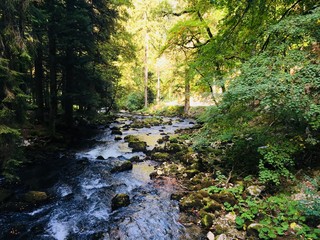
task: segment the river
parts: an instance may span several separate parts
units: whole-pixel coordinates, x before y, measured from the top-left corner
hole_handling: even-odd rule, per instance
[[[1,226],[0,239],[8,239],[8,232],[17,230],[17,234],[10,234],[10,239],[55,239],[59,240],[70,239],[112,239],[135,240],[146,239],[150,240],[175,239],[201,239],[200,229],[195,226],[191,227],[186,227],[179,223],[180,212],[177,202],[169,199],[178,186],[175,179],[165,178],[161,180],[150,180],[149,174],[154,172],[157,164],[151,160],[134,163],[133,170],[115,173],[110,173],[113,166],[138,155],[141,160],[145,159],[145,154],[141,152],[134,152],[123,139],[126,135],[136,135],[140,140],[147,141],[149,151],[157,144],[157,140],[165,134],[172,136],[177,129],[191,128],[194,123],[188,119],[172,118],[163,118],[164,124],[160,126],[153,126],[149,128],[131,129],[132,115],[120,114],[114,123],[100,131],[94,139],[96,143],[91,147],[77,151],[71,157],[63,159],[56,182],[46,190],[50,195],[52,199],[49,203],[28,211],[14,212],[6,212],[0,216],[0,222]],[[130,205],[114,211],[111,210],[111,199],[118,193],[124,193],[130,196]],[[116,141],[112,131],[115,127],[122,131],[121,140]],[[97,156],[102,156],[105,160],[98,160]],[[147,118],[138,115],[133,118]]]

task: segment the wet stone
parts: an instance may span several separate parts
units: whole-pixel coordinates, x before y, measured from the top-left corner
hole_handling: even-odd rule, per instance
[[[104,160],[106,159],[102,156],[100,155],[95,159],[100,160]]]
[[[118,141],[122,140],[122,137],[118,136],[116,136],[115,139],[115,141]]]
[[[132,170],[133,166],[131,162],[129,161],[124,161],[124,162],[119,164],[119,165],[114,166],[111,170],[111,173],[120,172],[131,170]]]
[[[111,134],[116,135],[122,135],[122,132],[119,130],[112,130]]]
[[[116,210],[122,207],[128,206],[130,203],[130,199],[128,195],[126,194],[120,193],[122,194],[117,194],[116,196],[112,198],[111,203],[111,205],[112,211]]]
[[[31,191],[27,192],[27,193],[23,195],[23,200],[25,200],[27,202],[34,204],[41,202],[43,202],[47,200],[48,198],[47,194],[45,192],[35,191]]]

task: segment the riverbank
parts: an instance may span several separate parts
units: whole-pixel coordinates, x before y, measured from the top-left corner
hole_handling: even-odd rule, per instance
[[[259,181],[258,177],[253,175],[245,176],[239,174],[239,169],[227,170],[221,159],[229,143],[221,144],[207,148],[194,148],[193,140],[200,132],[196,129],[181,131],[176,137],[168,139],[163,148],[155,149],[151,155],[164,155],[163,164],[157,169],[156,178],[171,177],[176,178],[182,188],[172,195],[172,199],[178,200],[180,211],[187,213],[180,221],[185,225],[194,224],[201,225],[210,240],[225,239],[318,239],[320,233],[319,216],[320,205],[318,176],[320,170],[302,170],[296,173],[295,179],[288,183],[276,192],[271,192],[267,185]],[[165,158],[166,154],[170,154],[170,158]]]

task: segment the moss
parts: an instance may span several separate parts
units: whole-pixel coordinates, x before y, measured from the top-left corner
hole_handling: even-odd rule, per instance
[[[147,144],[146,143],[146,142],[141,141],[137,141],[135,142],[129,142],[128,146],[133,149],[131,150],[134,152],[141,152],[146,151]]]
[[[204,215],[201,219],[201,223],[204,227],[208,229],[209,228],[212,226],[214,218],[212,215],[207,213],[208,214],[204,214]]]
[[[186,170],[185,172],[188,178],[189,176],[189,178],[193,177],[199,173],[199,170],[195,169],[188,169],[190,170]]]
[[[35,203],[46,201],[48,198],[47,194],[45,192],[35,191],[30,191],[25,194],[24,193],[23,199],[27,202],[34,204],[37,204]]]
[[[196,194],[192,194],[190,195],[185,197],[181,199],[180,203],[179,204],[180,209],[183,211],[194,209],[201,209],[204,205],[201,197],[194,195]]]
[[[214,200],[209,200],[206,205],[203,209],[204,210],[208,212],[213,212],[217,210],[221,210],[223,206],[223,205]]]
[[[170,157],[171,156],[167,153],[163,152],[156,152],[151,155],[152,160],[158,161],[161,162],[168,160]]]
[[[134,142],[139,141],[138,137],[137,137],[133,135],[129,135],[124,138],[125,142]]]
[[[218,202],[223,204],[223,203],[227,202],[232,205],[236,204],[237,200],[235,198],[233,194],[225,190],[223,190],[219,193],[216,193],[211,195],[210,198]]]

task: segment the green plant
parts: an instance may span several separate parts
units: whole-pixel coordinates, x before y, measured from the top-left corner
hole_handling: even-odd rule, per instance
[[[275,196],[272,196],[265,199],[254,199],[250,197],[246,199],[239,199],[238,205],[234,206],[233,211],[237,211],[236,223],[239,228],[246,229],[252,223],[257,223],[257,227],[255,229],[258,233],[260,239],[273,239],[279,236],[284,236],[291,227],[290,232],[294,231],[296,235],[305,238],[315,239],[320,236],[320,232],[319,229],[312,228],[306,225],[306,219],[298,208],[298,202],[292,200],[286,196],[282,195]]]
[[[293,179],[293,176],[289,169],[295,164],[291,156],[297,150],[294,146],[290,144],[283,144],[281,145],[268,145],[264,147],[259,148],[258,151],[262,156],[259,163],[259,178],[261,182],[265,183],[269,183],[277,185],[280,185],[283,179]]]
[[[307,182],[309,186],[302,186],[302,188],[305,194],[305,199],[298,201],[298,206],[303,215],[306,217],[309,222],[314,223],[318,223],[320,220],[320,201],[319,192],[318,194],[319,187],[320,177],[312,179],[313,178],[307,177],[306,176]]]

